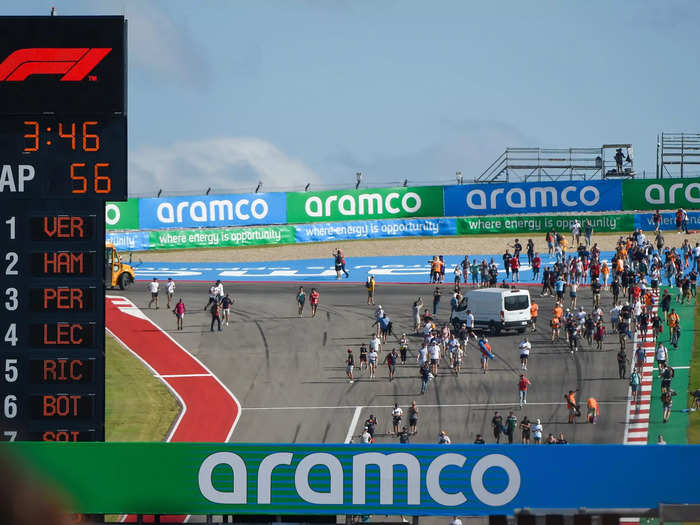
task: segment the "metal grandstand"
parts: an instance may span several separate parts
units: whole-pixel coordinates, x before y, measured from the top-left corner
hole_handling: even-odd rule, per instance
[[[661,178],[697,176],[700,170],[700,133],[661,133],[657,138],[657,168],[656,177]]]

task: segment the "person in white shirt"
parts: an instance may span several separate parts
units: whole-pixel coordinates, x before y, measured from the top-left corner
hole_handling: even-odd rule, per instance
[[[148,304],[148,308],[150,308],[155,301],[155,308],[158,309],[158,304],[159,284],[158,279],[154,277],[152,281],[149,283],[148,288],[151,294],[151,299]]]
[[[378,353],[376,349],[371,348],[368,354],[368,367],[370,375],[370,379],[374,379],[376,376],[376,370],[378,358]]]
[[[369,432],[367,427],[364,427],[363,433],[361,435],[361,442],[365,444],[371,444],[372,440],[372,436]]]
[[[451,440],[444,430],[440,432],[439,439],[439,444],[451,444]]]
[[[423,344],[423,345],[419,350],[417,359],[419,367],[423,368],[421,367],[427,362],[428,356],[428,349],[426,344]]]
[[[462,525],[462,521],[457,516],[453,516],[453,519],[450,521],[450,525]]]
[[[172,279],[170,276],[166,284],[167,296],[167,308],[170,309],[171,305],[171,301],[173,297],[175,289],[175,283]]]
[[[572,238],[572,243],[574,243],[574,247],[578,247],[579,243],[581,230],[581,225],[577,218],[571,226]]]
[[[527,365],[530,352],[531,348],[531,344],[526,336],[521,342],[519,346],[521,366],[521,369],[527,370]]]
[[[217,284],[213,284],[209,289],[209,298],[208,302],[203,309],[203,310],[207,310],[210,305],[217,302]]]
[[[396,402],[392,411],[393,434],[398,435],[401,423],[403,411],[399,406]]]
[[[662,343],[659,343],[656,352],[656,357],[658,366],[659,374],[663,368],[667,363],[668,357],[668,351]]]
[[[220,301],[224,296],[224,288],[222,283],[221,280],[217,280],[215,286],[215,297],[217,301]]]
[[[385,313],[381,305],[380,306],[379,304],[375,310],[375,316],[376,332],[378,336],[380,332],[380,320],[384,317],[384,313]]]
[[[434,339],[429,346],[429,352],[431,372],[434,376],[437,376],[438,367],[440,359],[441,352],[441,348],[439,344]]]
[[[536,423],[532,428],[533,432],[534,442],[536,444],[541,444],[542,437],[543,431],[543,424],[542,426],[541,421],[538,417],[538,419],[536,419]]]

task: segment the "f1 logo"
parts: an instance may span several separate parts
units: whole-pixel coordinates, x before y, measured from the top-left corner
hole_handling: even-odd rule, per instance
[[[113,48],[27,48],[14,51],[0,64],[0,81],[23,81],[32,75],[45,75],[58,74],[63,75],[59,81],[82,81]]]

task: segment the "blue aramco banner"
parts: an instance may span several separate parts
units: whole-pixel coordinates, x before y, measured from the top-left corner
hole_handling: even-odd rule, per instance
[[[297,243],[342,240],[383,238],[392,237],[420,236],[424,237],[435,236],[453,236],[457,234],[456,219],[444,218],[434,219],[407,219],[385,220],[359,221],[332,223],[320,223],[295,225]]]
[[[388,445],[161,443],[4,443],[3,449],[34,469],[63,490],[74,502],[73,512],[102,513],[221,514],[468,515],[512,514],[518,509],[651,509],[661,504],[699,504],[700,498],[693,476],[700,468],[700,446],[548,445]],[[677,474],[660,478],[659,464],[665,471]]]
[[[146,229],[241,226],[267,224],[286,224],[286,193],[260,193],[258,194],[236,194],[157,198],[144,198],[139,200],[139,228]]]
[[[444,186],[444,207],[446,216],[500,215],[512,214],[559,213],[606,211],[618,211],[622,209],[622,185],[620,180],[606,181],[589,181],[477,184]]]

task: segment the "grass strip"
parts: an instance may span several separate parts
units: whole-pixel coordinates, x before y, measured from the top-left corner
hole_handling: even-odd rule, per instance
[[[150,370],[138,359],[108,334],[106,334],[106,422],[106,442],[150,442],[163,440],[179,413],[181,407],[165,385],[153,376]]]

